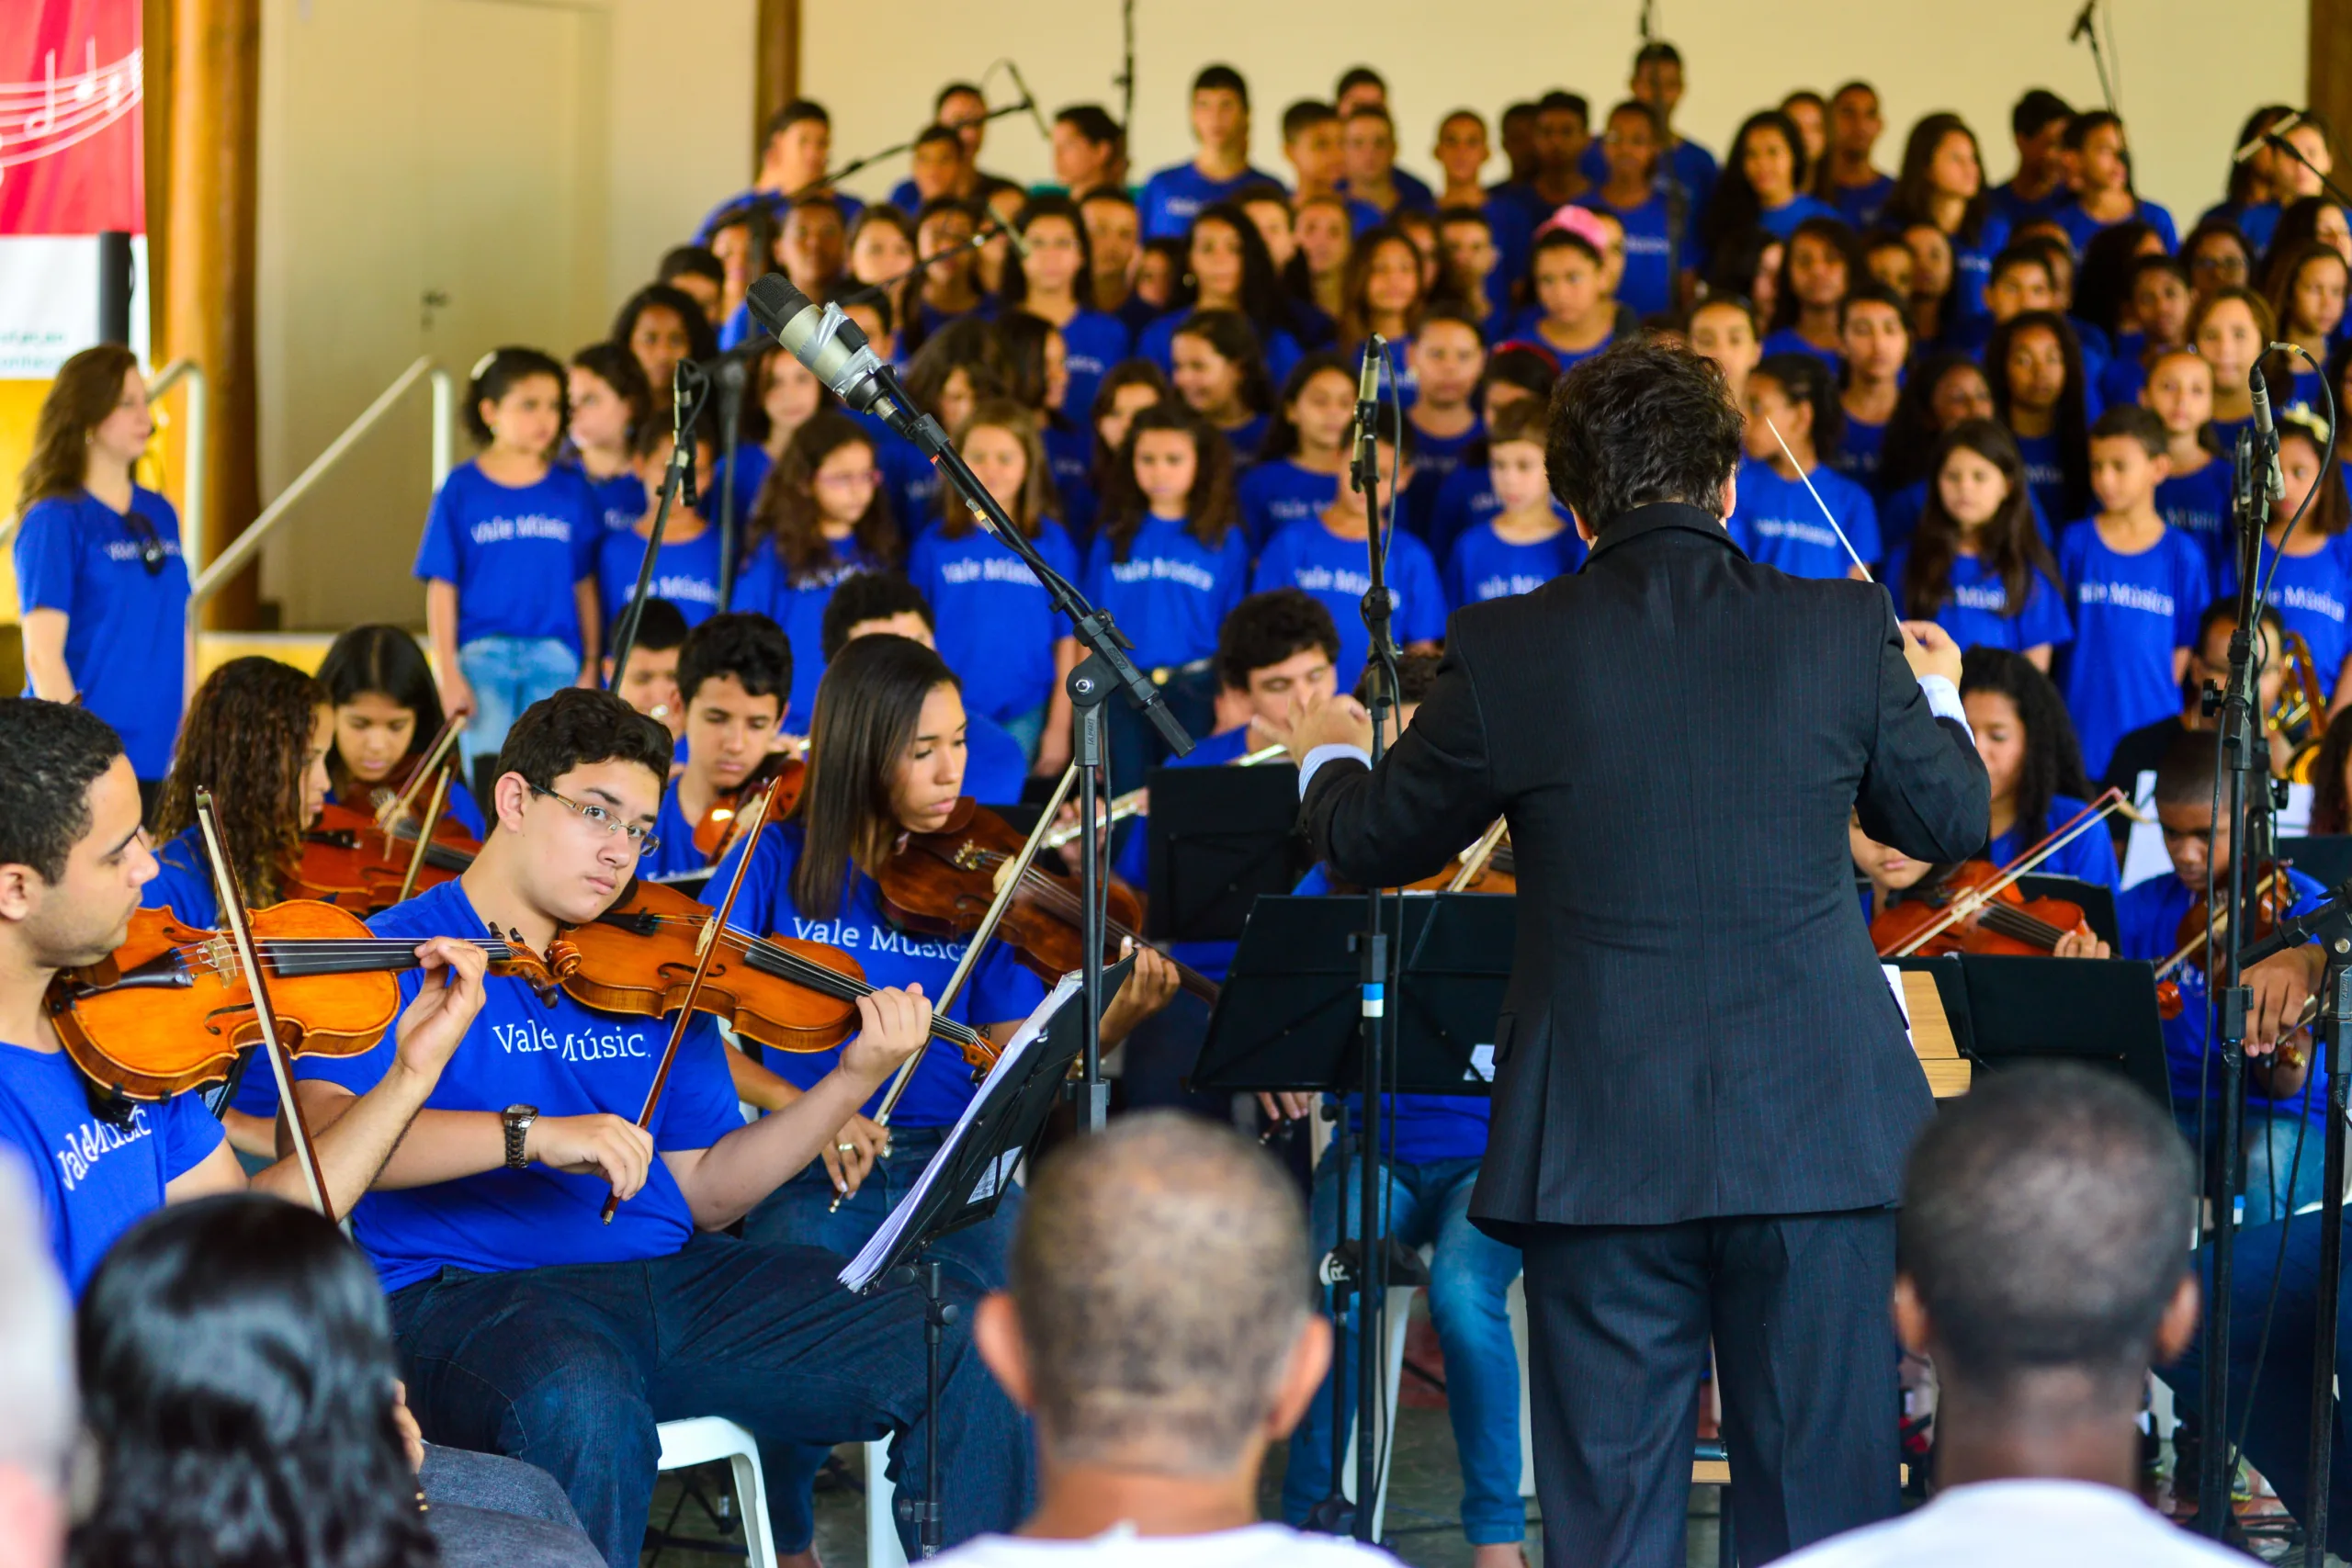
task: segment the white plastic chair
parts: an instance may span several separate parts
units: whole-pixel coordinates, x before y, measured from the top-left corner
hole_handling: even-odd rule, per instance
[[[895,1488],[887,1472],[892,1440],[888,1437],[865,1444],[866,1501],[865,1509],[868,1541],[867,1568],[910,1568],[897,1529],[894,1506]]]
[[[724,1460],[730,1464],[738,1511],[743,1522],[749,1568],[776,1568],[763,1482],[755,1441],[748,1431],[724,1417],[708,1416],[662,1423],[657,1429],[661,1448],[657,1469],[663,1472]]]

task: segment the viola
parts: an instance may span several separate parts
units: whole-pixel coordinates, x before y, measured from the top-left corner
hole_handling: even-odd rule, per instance
[[[2052,897],[2027,899],[2004,871],[1984,861],[1970,861],[1955,868],[1928,895],[1893,905],[1871,922],[1870,936],[1880,955],[1942,956],[1954,953],[2050,955],[2062,937],[2088,930],[2083,909],[2072,902]]]
[[[715,939],[722,947],[694,997],[694,1010],[715,1017],[746,1039],[789,1053],[812,1053],[838,1046],[859,1030],[857,999],[875,991],[853,956],[822,943],[779,937],[757,938],[724,926]],[[668,886],[639,880],[597,920],[564,929],[553,949],[566,995],[599,1010],[651,1018],[668,1017],[684,1001],[714,910]],[[933,1016],[931,1035],[957,1047],[969,1065],[982,1071],[995,1063],[996,1050],[978,1032],[950,1019]]]
[[[890,857],[876,873],[887,915],[907,930],[948,937],[961,936],[976,931],[994,899],[1000,873],[1018,862],[1026,837],[967,796],[939,831],[904,834]],[[1015,948],[1023,964],[1049,983],[1083,965],[1082,904],[1079,878],[1033,863],[1027,867],[997,933]],[[1117,959],[1122,938],[1141,945],[1142,902],[1131,886],[1106,875],[1105,964]],[[1181,963],[1175,965],[1182,989],[1213,1005],[1220,990],[1216,983]]]
[[[159,1100],[228,1077],[240,1052],[262,1039],[251,987],[228,934],[184,925],[167,909],[136,910],[125,943],[97,964],[61,973],[51,983],[45,1003],[69,1057],[90,1081],[130,1100]],[[397,974],[418,966],[413,941],[379,939],[349,910],[316,901],[292,900],[250,913],[253,940],[265,970],[281,1042],[293,1055],[352,1056],[374,1046],[400,1011]],[[555,979],[536,955],[503,942],[485,942],[494,973],[518,976],[546,991]]]
[[[706,864],[715,865],[730,848],[739,828],[739,818],[744,805],[772,782],[777,785],[771,817],[778,818],[789,813],[798,800],[805,780],[805,761],[781,750],[770,753],[734,789],[722,793],[696,823],[692,835],[695,849]]]

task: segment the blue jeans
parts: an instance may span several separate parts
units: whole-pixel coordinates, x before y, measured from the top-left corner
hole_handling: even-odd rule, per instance
[[[2245,1159],[2244,1224],[2250,1226],[2283,1222],[2293,1211],[2319,1201],[2323,1194],[2324,1121],[2305,1119],[2290,1110],[2276,1111],[2250,1103],[2245,1114],[2243,1139]],[[2219,1154],[2221,1136],[2218,1102],[2207,1104],[2203,1111],[2205,1147],[2200,1164],[2209,1173]],[[2193,1150],[2199,1146],[2199,1108],[2192,1104],[2176,1110],[2177,1121]]]
[[[942,1348],[942,1395],[935,1419],[926,1413],[923,1302],[911,1286],[853,1297],[835,1280],[842,1259],[813,1249],[767,1247],[700,1233],[677,1253],[650,1260],[554,1266],[481,1275],[451,1269],[391,1296],[392,1323],[412,1405],[430,1440],[526,1460],[554,1475],[608,1564],[637,1562],[655,1484],[660,1421],[711,1416],[735,1420],[780,1458],[794,1445],[873,1440],[893,1433],[893,1482],[919,1495],[927,1445],[939,1442],[945,1540],[1010,1529],[1026,1513],[1035,1483],[1026,1425],[979,1362],[967,1330],[977,1293],[956,1280],[946,1290],[963,1310]],[[919,1543],[903,1522],[900,1534],[910,1559]]]
[[[822,1247],[844,1259],[854,1257],[913,1184],[944,1140],[947,1128],[893,1128],[888,1158],[877,1164],[854,1193],[833,1211],[834,1190],[820,1160],[775,1190],[745,1221],[745,1237],[755,1244],[780,1248]],[[805,1551],[814,1537],[812,1483],[831,1450],[830,1440],[763,1450],[763,1465],[770,1497],[772,1528],[779,1552]],[[1011,1186],[992,1218],[944,1237],[931,1252],[941,1262],[943,1276],[979,1292],[1003,1288],[1011,1243],[1020,1210],[1021,1190]]]
[[[496,756],[512,724],[529,705],[575,682],[582,667],[579,652],[558,639],[502,637],[477,637],[458,649],[459,670],[475,694],[476,709],[459,740],[469,783],[477,758]]]
[[[1417,1165],[1399,1162],[1390,1168],[1387,1190],[1392,1232],[1405,1247],[1434,1244],[1429,1305],[1444,1356],[1447,1398],[1464,1486],[1461,1515],[1464,1536],[1473,1546],[1517,1542],[1524,1538],[1525,1507],[1520,1493],[1519,1368],[1505,1304],[1509,1286],[1521,1270],[1521,1252],[1477,1231],[1466,1216],[1479,1160],[1458,1158]],[[1328,1377],[1292,1440],[1283,1487],[1283,1517],[1296,1526],[1330,1490],[1333,1377]],[[1317,1170],[1310,1211],[1316,1247],[1327,1252],[1337,1239],[1340,1200],[1336,1160],[1327,1156]],[[1341,1320],[1333,1366],[1346,1370],[1340,1418],[1343,1430],[1353,1421],[1353,1305]],[[1346,1197],[1351,1232],[1361,1204],[1360,1168],[1351,1154]]]

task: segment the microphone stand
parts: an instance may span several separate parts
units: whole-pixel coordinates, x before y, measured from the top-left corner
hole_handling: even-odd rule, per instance
[[[616,626],[611,674],[605,685],[610,691],[625,679],[628,660],[637,637],[639,623],[673,506],[682,497],[690,509],[695,502],[693,479],[694,445],[688,434],[700,416],[710,391],[709,374],[695,361],[680,361],[673,372],[673,450],[650,532],[642,551],[635,589]],[[725,565],[725,537],[722,533],[722,572]]]
[[[736,502],[741,410],[749,375],[746,358],[732,354],[721,356],[714,378],[718,404],[723,456],[717,522],[718,530],[718,612],[724,613],[729,608],[737,559],[737,534]]]
[[[780,200],[786,205],[821,192],[856,175],[871,165],[912,151],[920,140],[919,136],[877,151],[864,154],[801,186],[782,194]],[[1027,112],[1035,107],[1035,99],[1025,95],[1019,102],[988,109],[977,123],[984,124],[1007,116]]]
[[[2097,24],[2098,0],[2086,0],[2069,36],[2070,42],[2087,39],[2100,83],[2107,109],[2111,113],[2116,112],[2116,96],[2109,79],[2109,71]]]
[[[885,299],[894,289],[938,262],[952,259],[966,251],[977,251],[1000,235],[1011,231],[1007,223],[991,214],[978,225],[972,236],[920,257],[902,271],[841,295],[831,302],[842,307]],[[902,320],[896,324],[902,337],[908,323]]]
[[[2262,139],[2278,152],[2311,172],[2320,180],[2323,189],[2340,205],[2352,206],[2352,196],[2332,179],[2329,175],[2313,164],[2288,138],[2274,131],[2266,131]]]

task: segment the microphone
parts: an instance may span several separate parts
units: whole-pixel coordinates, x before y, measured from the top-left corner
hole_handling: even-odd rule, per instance
[[[1041,138],[1050,140],[1051,130],[1041,111],[1035,95],[1029,88],[1017,64],[1008,58],[1006,62],[1008,72],[1016,85],[1023,95],[1025,107],[1038,129]]]
[[[2092,31],[2094,13],[2098,0],[2086,0],[2075,20],[2068,39],[2069,43],[2080,41]]]
[[[2255,155],[2275,137],[2281,137],[2301,123],[2302,118],[2300,111],[2291,111],[2278,121],[2259,131],[2234,151],[2232,156],[2233,165],[2243,164]]]
[[[2283,497],[2284,484],[2267,381],[2258,360],[2249,370],[2249,387],[2252,407],[2252,418],[2257,450],[2267,455],[2264,479],[2266,502],[2275,503]],[[2256,526],[2260,527],[2263,521],[2257,520]]]
[[[907,434],[916,418],[899,400],[887,372],[862,331],[833,303],[820,308],[779,272],[770,272],[750,285],[745,302],[755,320],[851,409],[875,413],[898,433]]]
[[[1374,448],[1374,431],[1378,412],[1379,374],[1385,340],[1375,332],[1368,336],[1363,348],[1357,391],[1352,465],[1355,490],[1373,499],[1376,495],[1376,458]]]

